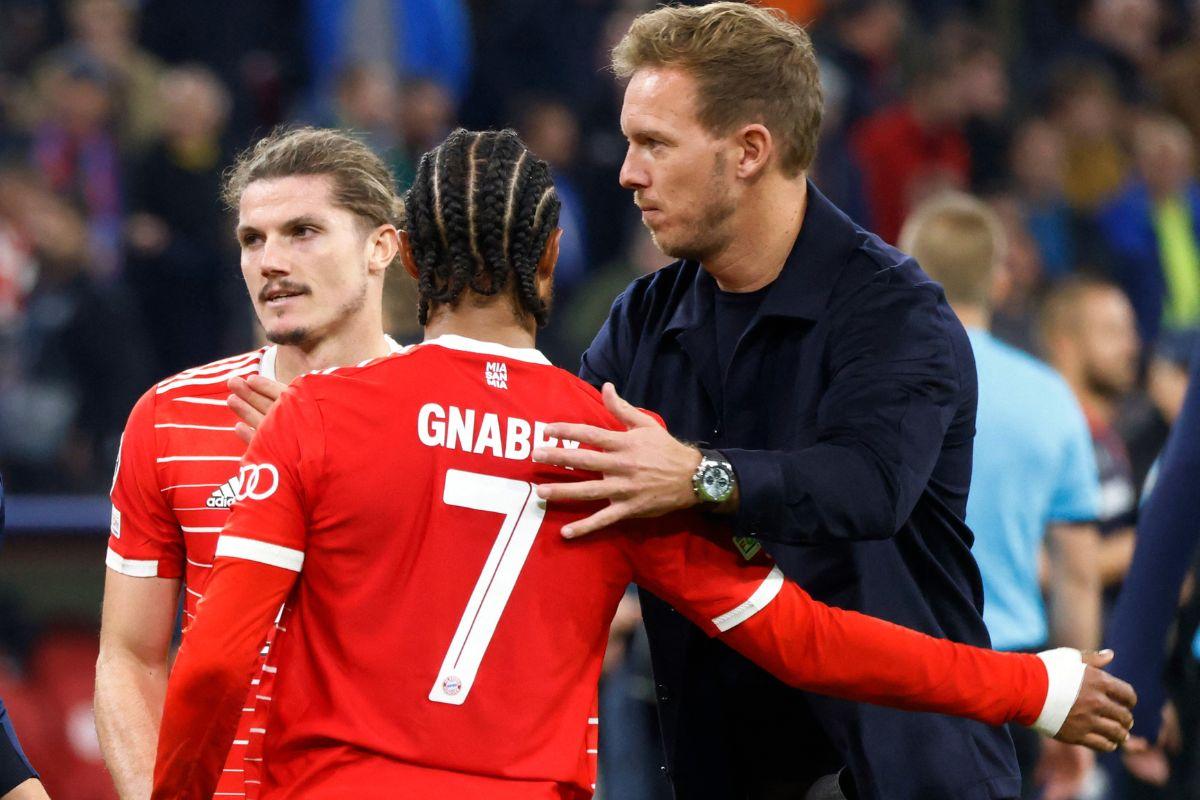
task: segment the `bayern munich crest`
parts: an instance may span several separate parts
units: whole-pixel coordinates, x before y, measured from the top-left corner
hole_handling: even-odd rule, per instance
[[[462,682],[457,676],[448,676],[443,680],[442,687],[443,691],[446,695],[453,696],[457,695],[462,689]]]

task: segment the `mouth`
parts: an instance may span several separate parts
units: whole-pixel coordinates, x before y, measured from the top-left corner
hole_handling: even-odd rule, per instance
[[[290,301],[310,293],[307,289],[298,287],[284,286],[266,287],[260,294],[260,301],[266,306],[271,308],[284,306]]]

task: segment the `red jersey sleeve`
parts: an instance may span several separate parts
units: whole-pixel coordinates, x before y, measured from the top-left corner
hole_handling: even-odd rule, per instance
[[[196,618],[181,648],[169,681],[159,734],[152,799],[211,800],[236,731],[246,691],[258,661],[258,652],[265,633],[297,578],[295,572],[237,558],[217,558]]]
[[[136,403],[129,417],[121,440],[111,492],[112,511],[106,565],[117,572],[134,577],[181,578],[185,568],[185,549],[182,532],[164,496],[158,477],[155,419],[156,390],[152,387]]]
[[[313,400],[305,394],[301,385],[294,385],[283,394],[254,436],[239,469],[237,498],[218,540],[215,557],[234,557],[258,562],[299,572],[303,561],[307,536],[308,514],[305,504],[324,460],[324,435],[319,410]]]
[[[936,712],[971,718],[994,726],[1011,721],[1033,725],[1048,702],[1049,678],[1045,664],[1035,655],[994,652],[932,637],[879,619],[821,604],[767,562],[748,562],[722,540],[730,540],[729,531],[698,514],[690,513],[645,521],[658,531],[630,536],[636,581],[671,604],[710,635],[717,637],[792,686],[841,698],[910,710]]]

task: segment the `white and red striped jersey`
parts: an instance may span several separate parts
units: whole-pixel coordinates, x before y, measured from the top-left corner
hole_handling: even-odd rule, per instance
[[[135,404],[123,434],[111,493],[112,511],[106,565],[115,571],[132,577],[182,578],[184,588],[183,631],[186,635],[211,572],[218,536],[243,485],[238,470],[246,446],[234,431],[238,419],[226,403],[230,377],[260,374],[274,381],[277,347],[270,346],[187,370],[153,385]],[[242,718],[214,798],[256,797],[263,728],[253,720],[262,716],[270,697],[274,666],[261,661],[244,704]],[[389,338],[389,346],[396,351],[400,347]]]

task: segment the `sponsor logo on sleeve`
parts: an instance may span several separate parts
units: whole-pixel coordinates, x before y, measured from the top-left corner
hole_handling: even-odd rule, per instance
[[[241,467],[239,473],[214,490],[205,503],[209,508],[222,509],[231,508],[238,500],[264,500],[274,494],[279,484],[279,472],[273,464],[249,464]]]

